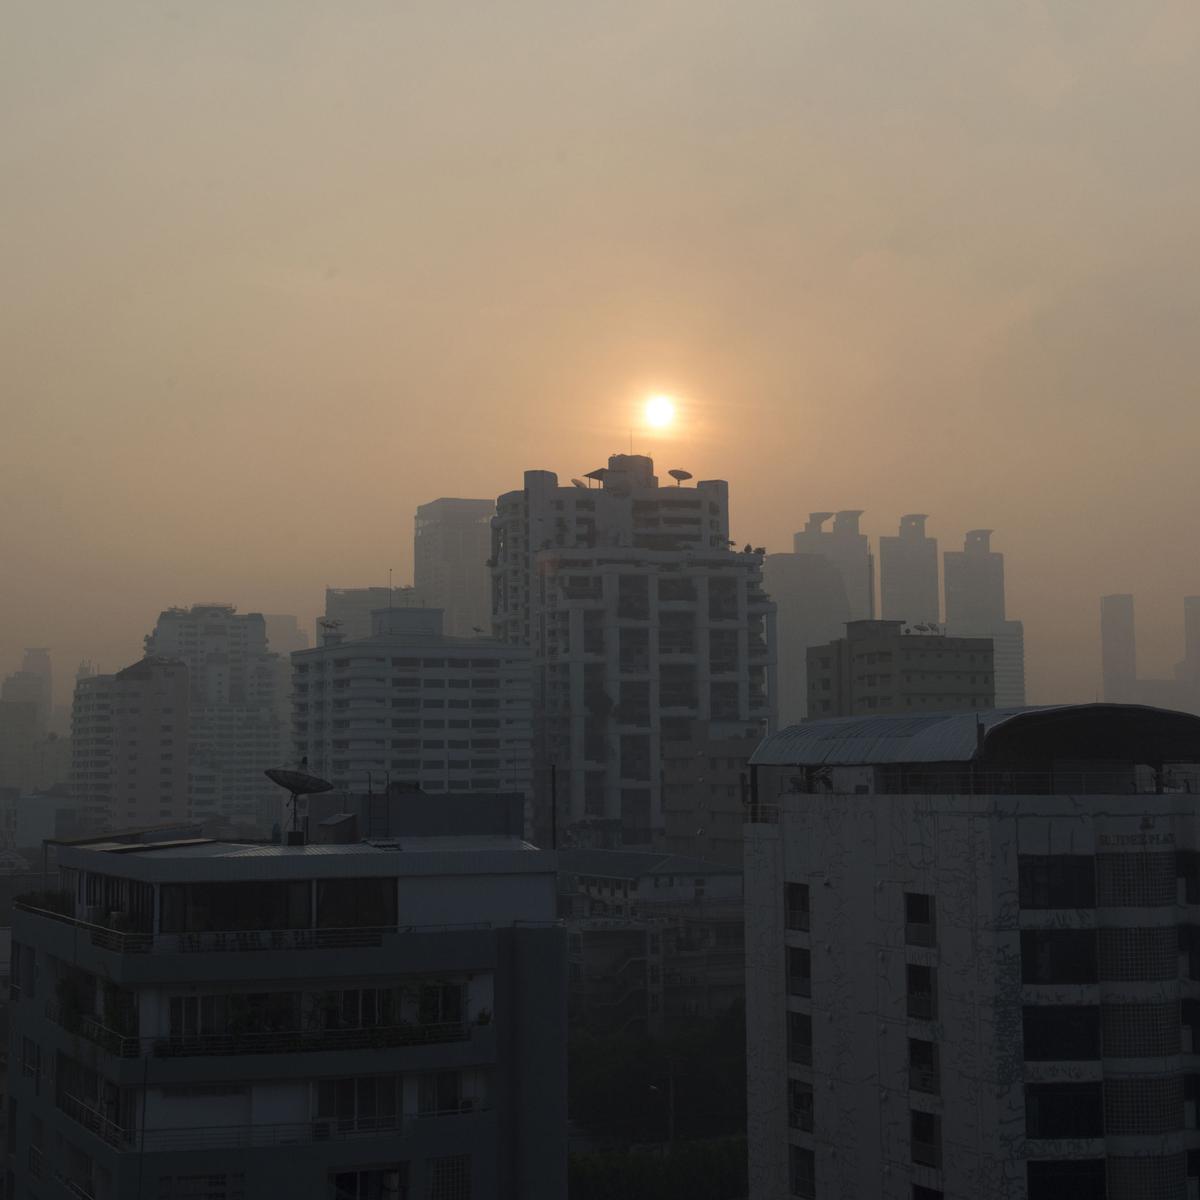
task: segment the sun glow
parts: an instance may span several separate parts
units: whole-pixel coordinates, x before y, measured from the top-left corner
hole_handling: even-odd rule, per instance
[[[653,428],[664,429],[674,423],[676,414],[676,405],[672,398],[663,394],[657,394],[648,398],[645,404],[644,415],[647,424]]]

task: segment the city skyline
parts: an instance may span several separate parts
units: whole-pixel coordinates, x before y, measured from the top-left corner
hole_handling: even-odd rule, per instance
[[[708,1],[583,9],[522,0],[504,15],[364,3],[355,22],[325,5],[265,2],[224,12],[116,3],[63,18],[54,5],[14,4],[5,60],[8,119],[0,133],[11,170],[1,242],[9,268],[0,336],[10,397],[0,464],[0,559],[8,567],[1,663],[10,671],[23,645],[51,645],[64,667],[87,655],[113,668],[162,605],[228,598],[245,611],[316,613],[321,589],[411,578],[406,532],[415,506],[441,495],[496,496],[526,468],[590,469],[629,444],[630,419],[644,395],[666,391],[680,401],[674,430],[633,434],[637,451],[732,486],[734,537],[781,551],[812,507],[863,507],[871,533],[891,533],[901,513],[930,512],[930,531],[948,545],[963,528],[994,527],[1009,561],[1011,608],[1027,622],[1030,699],[1090,699],[1098,689],[1096,596],[1137,592],[1148,672],[1170,665],[1178,596],[1200,592],[1200,561],[1170,551],[1174,528],[1195,528],[1200,500],[1191,469],[1197,241],[1191,228],[1200,176],[1163,115],[1195,109],[1200,12],[1183,3],[901,9],[877,0],[809,8],[763,0],[737,11]],[[338,486],[306,489],[296,464],[319,466]]]

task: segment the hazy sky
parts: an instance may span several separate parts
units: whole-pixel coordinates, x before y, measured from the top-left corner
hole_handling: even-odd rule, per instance
[[[959,548],[963,529],[990,525],[1008,558],[1010,614],[1026,620],[1031,700],[1092,699],[1097,685],[1097,596],[1136,590],[1145,673],[1167,669],[1178,653],[1180,595],[1200,591],[1197,380],[1200,376],[1200,6],[1193,0],[476,0],[103,0],[5,0],[0,6],[0,360],[4,369],[0,459],[0,671],[16,667],[22,645],[53,646],[61,701],[82,655],[110,670],[134,660],[161,607],[214,599],[311,618],[326,587],[408,580],[414,505],[441,495],[490,496],[518,486],[528,466],[579,475],[627,445],[633,401],[651,387],[686,398],[676,438],[633,435],[660,463],[731,480],[735,537],[784,550],[809,509],[865,508],[864,529],[891,534],[901,512],[925,511],[944,548]]]

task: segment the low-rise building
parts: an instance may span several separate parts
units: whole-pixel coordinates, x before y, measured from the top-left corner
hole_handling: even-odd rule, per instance
[[[135,835],[58,846],[60,892],[30,896],[13,913],[14,963],[11,1046],[15,1048],[9,1127],[20,1152],[10,1163],[18,1196],[70,1194],[112,1200],[136,1196],[335,1198],[465,1197],[474,1200],[560,1200],[565,1193],[565,940],[555,917],[555,858],[510,835],[399,835],[382,843],[277,845]]]
[[[995,702],[995,681],[991,638],[946,637],[933,626],[919,626],[915,633],[904,621],[849,621],[845,637],[825,645],[808,648],[808,715],[810,720],[859,715],[907,714],[991,709]]]

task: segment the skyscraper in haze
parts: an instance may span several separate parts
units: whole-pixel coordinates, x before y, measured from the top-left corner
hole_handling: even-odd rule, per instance
[[[475,633],[490,633],[491,605],[488,561],[491,551],[491,520],[496,510],[492,500],[441,498],[419,506],[416,512],[414,536],[414,585],[421,597],[422,606],[444,609],[447,635],[467,637]]]
[[[875,616],[874,591],[874,559],[871,553],[868,536],[858,530],[862,510],[843,510],[836,513],[812,512],[803,529],[793,535],[793,552],[798,555],[819,555],[833,563],[840,575],[848,607],[847,621],[871,619]],[[824,524],[832,515],[833,527],[826,531]]]
[[[233,604],[200,604],[188,609],[174,607],[161,613],[153,633],[146,637],[146,655],[182,660],[188,667],[190,686],[190,805],[192,818],[212,825],[266,831],[278,807],[278,790],[262,774],[267,768],[279,765],[282,714],[279,710],[279,658],[268,651],[265,620],[261,613],[238,614]]]
[[[35,705],[35,719],[39,733],[44,733],[49,724],[52,712],[52,673],[49,649],[42,647],[25,649],[20,669],[8,675],[0,686],[0,700],[28,702]]]
[[[530,646],[533,653],[535,729],[535,832],[544,839],[550,832],[550,767],[555,767],[559,821],[595,844],[644,845],[662,835],[662,741],[687,741],[696,721],[706,722],[713,737],[735,736],[772,725],[774,606],[761,588],[761,555],[728,549],[728,484],[719,480],[700,481],[693,487],[660,487],[651,458],[616,454],[590,476],[600,487],[562,486],[551,471],[526,471],[523,489],[499,497],[493,539],[494,630],[501,640]]]
[[[945,619],[947,633],[957,636],[990,637],[994,646],[995,698],[997,707],[1022,706],[1025,702],[1023,622],[1006,619],[1004,556],[990,547],[991,530],[977,529],[966,532],[963,551],[946,551],[944,557]]]
[[[1106,702],[1115,703],[1135,702],[1137,689],[1136,650],[1134,619],[1134,597],[1130,594],[1113,594],[1101,598],[1101,634],[1103,698]]]
[[[388,587],[327,588],[325,594],[325,609],[323,617],[317,620],[316,645],[323,644],[322,621],[338,621],[337,633],[347,640],[358,640],[372,635],[372,613],[382,609],[423,606],[415,588],[410,586]]]
[[[924,514],[908,514],[901,517],[898,535],[879,537],[881,615],[883,619],[904,621],[910,624],[940,622],[937,540],[926,535],[925,526],[928,517]]]

